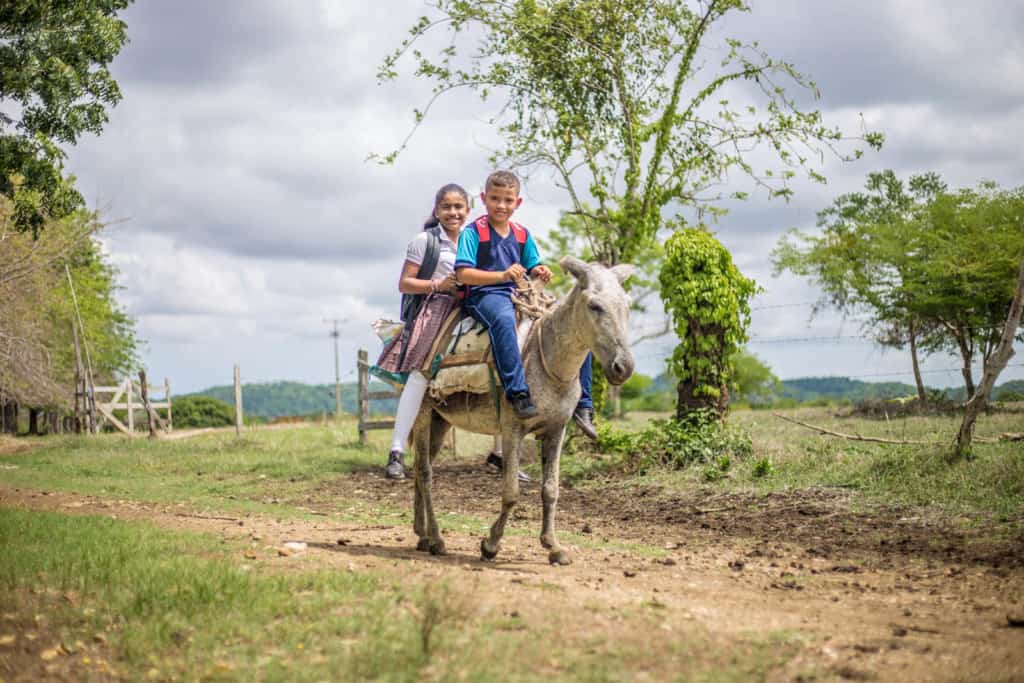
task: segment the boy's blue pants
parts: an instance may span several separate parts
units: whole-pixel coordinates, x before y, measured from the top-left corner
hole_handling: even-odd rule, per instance
[[[466,310],[475,318],[487,326],[492,346],[492,351],[506,396],[510,398],[517,393],[529,392],[517,343],[514,308],[509,294],[494,292],[483,292],[469,297],[465,303]],[[592,408],[591,390],[592,374],[591,356],[589,353],[580,370],[580,380],[582,395],[577,407]]]

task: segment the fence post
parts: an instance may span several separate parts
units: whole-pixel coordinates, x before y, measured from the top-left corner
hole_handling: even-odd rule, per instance
[[[368,420],[369,407],[368,394],[368,353],[366,349],[359,349],[357,366],[358,370],[358,425],[359,441],[361,445],[366,445],[367,441],[367,431],[365,427]]]
[[[236,435],[240,437],[243,421],[242,394],[240,375],[240,369],[237,363],[234,367],[234,383],[235,411]]]
[[[151,405],[148,394],[148,384],[144,368],[139,370],[140,391],[143,404],[147,417],[148,424],[149,438],[153,439],[157,438],[156,427],[156,423],[157,419],[154,410]]]
[[[126,390],[127,422],[128,430],[130,434],[134,434],[134,413],[133,390],[133,380],[129,377],[125,379]]]
[[[167,406],[167,412],[166,431],[170,433],[173,429],[171,393],[169,379],[165,377],[165,390]]]

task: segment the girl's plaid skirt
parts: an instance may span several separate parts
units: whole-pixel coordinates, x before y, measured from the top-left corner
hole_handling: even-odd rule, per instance
[[[453,296],[442,293],[435,293],[428,296],[414,322],[411,330],[405,329],[386,344],[376,364],[377,368],[389,373],[404,374],[414,370],[422,369],[433,344],[444,322],[452,310],[460,304],[460,300]],[[403,344],[408,347],[400,365],[399,360],[402,354]]]

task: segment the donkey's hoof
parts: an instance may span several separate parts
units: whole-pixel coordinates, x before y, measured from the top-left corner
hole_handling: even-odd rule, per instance
[[[489,550],[487,546],[487,541],[485,538],[481,543],[480,550],[481,548],[481,556],[483,560],[494,560],[498,554],[498,550],[496,549],[493,551]]]
[[[419,539],[418,544],[417,542],[416,550],[422,552],[429,552],[430,548],[430,542],[428,538],[424,537]]]
[[[445,545],[442,540],[438,540],[435,542],[428,542],[429,546],[429,551],[431,555],[442,556],[447,554]]]
[[[549,564],[564,566],[570,565],[572,561],[568,554],[563,550],[552,550],[549,554]]]

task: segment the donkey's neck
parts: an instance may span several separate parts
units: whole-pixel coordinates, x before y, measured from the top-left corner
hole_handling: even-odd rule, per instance
[[[576,318],[574,289],[572,294],[561,301],[546,315],[537,321],[539,336],[538,352],[542,355],[541,361],[544,365],[546,374],[554,375],[553,380],[568,383],[577,378],[581,366],[589,351],[578,332]]]

